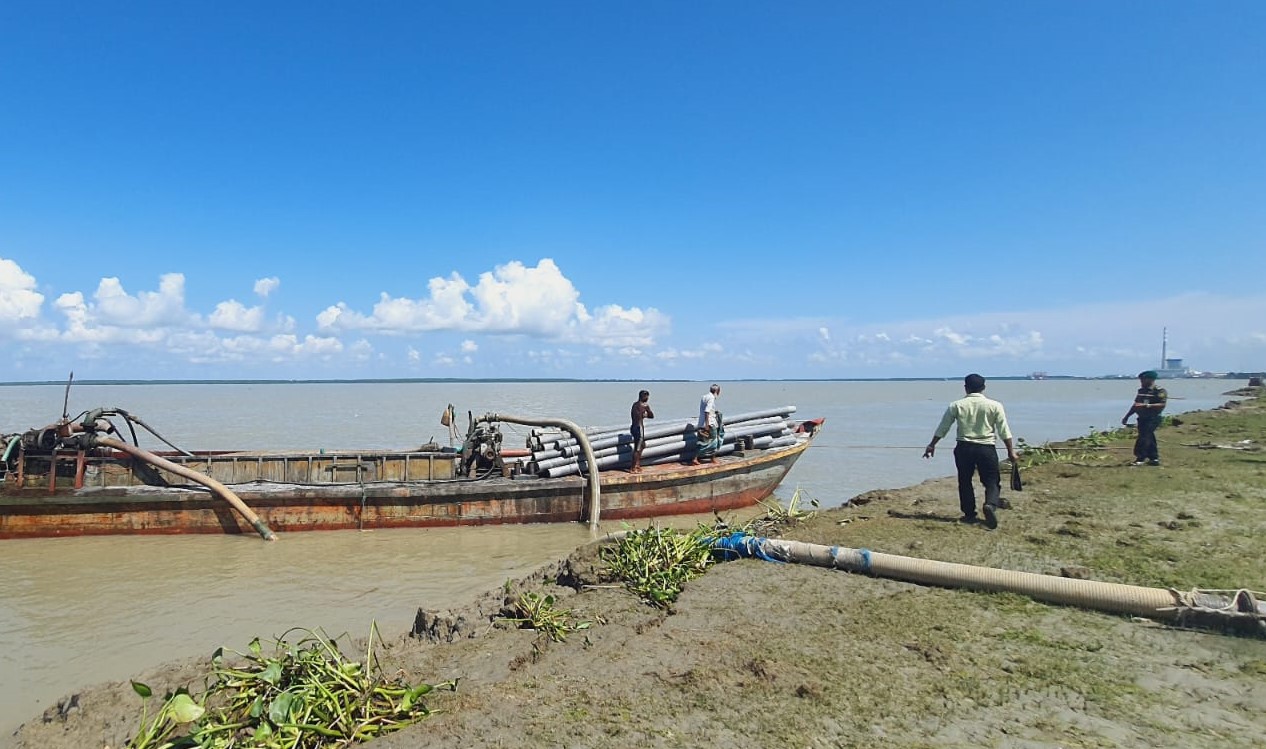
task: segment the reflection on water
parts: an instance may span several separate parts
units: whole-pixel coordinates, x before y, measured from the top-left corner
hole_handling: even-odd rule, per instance
[[[409,631],[417,608],[450,608],[567,554],[591,538],[587,527],[576,524],[286,534],[274,545],[252,536],[124,537],[0,541],[0,738],[79,686],[130,676],[162,661],[210,652],[221,645],[241,649],[253,636],[268,638],[296,626],[363,636],[375,619],[386,637]],[[641,386],[650,390],[658,421],[692,421],[706,383],[411,383],[363,384],[76,386],[71,392],[70,413],[98,406],[117,406],[140,416],[175,444],[188,449],[308,448],[392,448],[448,439],[437,417],[450,402],[462,410],[563,417],[588,425],[620,424]],[[778,491],[785,501],[797,487],[824,506],[835,506],[865,490],[901,486],[952,473],[952,459],[920,460],[921,451],[947,402],[962,394],[959,381],[935,382],[737,382],[724,386],[721,411],[733,414],[789,404],[799,406],[798,417],[827,417],[826,428]],[[1034,444],[1117,424],[1135,390],[1130,381],[990,382],[988,393],[1005,402],[1014,432]],[[10,433],[53,422],[61,415],[63,386],[0,387],[0,432]],[[1222,392],[1239,384],[1222,381],[1168,381],[1173,411],[1206,408],[1225,402]],[[506,446],[522,446],[527,428],[507,428]],[[672,522],[687,527],[707,518],[684,518]]]

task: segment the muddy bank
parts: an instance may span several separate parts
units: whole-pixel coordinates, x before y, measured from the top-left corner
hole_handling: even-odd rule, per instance
[[[1266,642],[1033,602],[1018,596],[931,588],[811,567],[746,560],[721,564],[690,584],[671,610],[652,609],[618,587],[594,587],[595,552],[587,548],[459,611],[420,612],[417,627],[426,637],[397,637],[383,653],[386,666],[430,682],[459,678],[458,692],[435,695],[431,704],[442,713],[371,745],[378,747],[687,747],[759,741],[797,747],[946,747],[1259,746],[1266,734]],[[1002,513],[998,530],[959,525],[954,480],[937,480],[901,490],[874,492],[785,530],[785,537],[949,561],[1162,587],[1266,589],[1262,510],[1266,505],[1266,456],[1257,443],[1266,432],[1266,409],[1257,399],[1235,408],[1183,416],[1181,425],[1161,429],[1162,467],[1129,467],[1129,434],[1095,437],[1026,470],[1024,492],[1005,492],[1014,507]],[[9,743],[15,747],[121,747],[138,722],[140,702],[125,682],[84,688],[22,727]],[[495,621],[503,603],[521,590],[546,593],[593,626],[558,643]],[[137,675],[158,690],[201,684],[204,657],[161,666]]]

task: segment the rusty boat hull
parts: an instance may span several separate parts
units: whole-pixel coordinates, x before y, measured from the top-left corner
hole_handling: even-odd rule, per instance
[[[338,453],[197,453],[167,457],[225,484],[277,533],[324,530],[431,527],[520,523],[582,522],[591,516],[589,479],[576,475],[549,479],[530,475],[498,475],[476,479],[460,477],[460,456],[441,452],[358,452]],[[0,539],[127,534],[247,534],[257,530],[218,496],[156,468],[143,473],[128,455],[107,450],[63,451],[21,463],[4,477],[0,498]],[[736,452],[696,466],[675,462],[647,466],[638,474],[616,470],[600,472],[600,516],[603,521],[722,511],[751,506],[770,496],[811,443],[815,434],[809,431],[789,446]]]

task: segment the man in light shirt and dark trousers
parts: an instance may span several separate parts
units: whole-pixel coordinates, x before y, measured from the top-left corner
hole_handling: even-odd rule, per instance
[[[957,433],[954,454],[957,471],[959,496],[962,514],[961,523],[978,523],[973,478],[977,472],[986,492],[983,511],[986,528],[996,529],[1001,489],[999,463],[996,448],[996,439],[1002,439],[1013,464],[1017,461],[1013,439],[1002,404],[984,396],[985,378],[974,373],[963,378],[966,396],[949,404],[922,457],[929,458],[934,457],[936,444],[947,434],[952,424],[957,426]]]
[[[691,461],[690,465],[699,465],[701,457],[706,457],[715,460],[715,450],[720,447],[720,442],[717,437],[722,425],[716,407],[716,400],[722,390],[718,384],[712,384],[709,389],[700,399],[699,414],[696,426],[696,432],[699,448]]]

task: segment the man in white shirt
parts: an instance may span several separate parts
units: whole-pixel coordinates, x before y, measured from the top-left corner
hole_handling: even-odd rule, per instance
[[[696,435],[699,447],[690,464],[699,465],[701,456],[715,460],[714,452],[720,445],[718,432],[721,426],[716,408],[716,399],[722,390],[718,384],[712,384],[706,394],[701,398],[698,419],[696,425]]]
[[[699,415],[696,426],[698,428],[708,427],[713,428],[719,426],[716,419],[716,407],[715,402],[721,391],[720,385],[712,384],[707,392],[701,399],[699,409]]]

